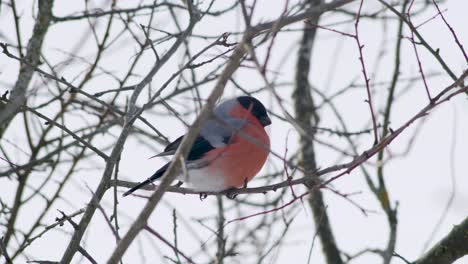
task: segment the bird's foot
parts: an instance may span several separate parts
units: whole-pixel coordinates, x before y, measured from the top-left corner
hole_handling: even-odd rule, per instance
[[[236,191],[238,190],[238,188],[232,187],[230,188],[223,191],[223,192],[226,196],[227,198],[232,200],[236,198],[238,194]]]
[[[178,187],[182,186],[184,182],[180,181],[179,181],[173,186]]]
[[[200,201],[202,201],[207,198],[208,195],[205,193],[200,193],[199,196]]]

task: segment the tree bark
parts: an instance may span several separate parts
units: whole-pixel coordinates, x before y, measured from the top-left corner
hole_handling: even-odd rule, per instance
[[[46,34],[49,28],[52,17],[53,0],[39,0],[38,11],[38,15],[34,27],[32,36],[28,42],[26,54],[24,58],[26,63],[21,63],[18,78],[12,90],[9,103],[5,104],[0,103],[0,138],[2,138],[7,128],[14,117],[20,110],[21,106],[25,104],[26,100],[26,94],[34,73],[34,69],[40,64],[40,59],[43,42]]]
[[[318,117],[311,92],[308,76],[310,71],[310,63],[312,50],[316,34],[316,28],[308,26],[306,23],[304,32],[301,40],[296,68],[295,87],[293,95],[296,118],[298,123],[306,133],[301,135],[300,140],[300,149],[301,157],[304,169],[310,175],[305,175],[311,178],[311,183],[315,183],[320,180],[313,174],[317,169],[313,140],[316,132],[313,126],[319,122]],[[312,210],[315,224],[325,257],[328,264],[339,264],[343,263],[333,234],[322,193],[320,189],[314,189],[308,199],[308,202]],[[310,6],[322,4],[322,0],[309,0]],[[319,19],[319,15],[307,21],[312,24],[317,24]]]
[[[414,264],[446,264],[455,262],[458,259],[468,254],[468,216],[459,225],[455,225],[449,234],[448,234],[441,240],[432,248],[425,254],[419,259],[414,262]]]
[[[0,139],[2,138],[7,128],[14,117],[20,110],[26,101],[26,97],[27,89],[30,83],[34,72],[34,68],[39,65],[42,45],[51,21],[52,13],[53,0],[39,0],[38,15],[33,30],[33,34],[28,43],[26,55],[23,59],[28,63],[21,63],[18,78],[11,93],[10,100],[7,104],[0,103]],[[15,224],[19,210],[24,189],[26,185],[27,176],[23,177],[19,176],[19,184],[15,196],[11,214],[7,224],[7,228],[4,240],[5,245],[7,245],[15,229]]]

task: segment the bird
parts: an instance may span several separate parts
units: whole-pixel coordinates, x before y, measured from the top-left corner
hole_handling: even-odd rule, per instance
[[[178,175],[176,179],[183,183],[187,183],[193,190],[201,192],[221,192],[246,187],[248,182],[260,171],[267,159],[270,148],[270,139],[265,129],[272,122],[264,105],[257,99],[251,96],[240,96],[225,101],[214,108],[213,113],[203,124],[188,154],[186,161],[186,170]],[[122,196],[127,196],[144,186],[152,183],[163,175],[170,165],[169,162],[160,168],[149,178],[126,191]],[[184,136],[181,136],[166,146],[163,152],[154,156],[155,157],[174,155]]]

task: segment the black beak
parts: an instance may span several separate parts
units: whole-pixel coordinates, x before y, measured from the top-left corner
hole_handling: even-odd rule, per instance
[[[262,117],[261,117],[259,121],[260,121],[261,124],[265,127],[271,124],[272,123],[270,118],[266,115]]]

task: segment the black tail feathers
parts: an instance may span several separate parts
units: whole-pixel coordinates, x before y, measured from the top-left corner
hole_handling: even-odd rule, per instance
[[[131,194],[137,190],[151,183],[161,177],[165,172],[169,165],[169,163],[162,167],[157,171],[149,178],[142,182],[131,188],[123,194],[123,197],[127,196]]]

